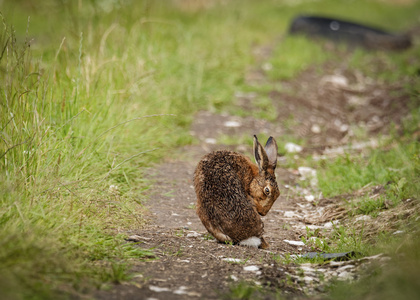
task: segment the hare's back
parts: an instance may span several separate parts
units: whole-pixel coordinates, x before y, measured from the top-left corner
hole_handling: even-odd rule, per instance
[[[226,209],[234,211],[240,209],[245,209],[251,206],[246,196],[244,179],[241,175],[248,169],[246,156],[230,151],[217,151],[208,154],[201,160],[197,167],[194,180],[198,201],[204,204],[208,203],[212,205],[222,206],[226,211]]]
[[[226,188],[232,188],[231,184],[242,183],[241,173],[244,173],[243,169],[248,169],[246,157],[240,154],[234,152],[221,150],[223,151],[217,151],[207,154],[199,163],[196,169],[195,176],[195,180],[210,188],[223,187],[226,192]]]

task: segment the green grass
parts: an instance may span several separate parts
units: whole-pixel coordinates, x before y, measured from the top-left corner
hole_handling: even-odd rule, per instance
[[[369,215],[376,217],[380,211],[386,208],[387,208],[387,200],[385,196],[381,196],[373,198],[372,198],[368,196],[364,196],[361,200],[353,204],[354,206],[354,214],[358,214]],[[398,204],[396,203],[391,203],[390,208]]]
[[[281,79],[279,80],[291,79],[310,66],[314,65],[319,65],[328,59],[328,53],[322,47],[320,43],[315,43],[302,36],[289,36],[275,49],[271,60],[272,68],[267,72],[270,79]],[[294,53],[299,53],[299,56],[294,55]]]
[[[259,289],[257,286],[249,284],[250,283],[244,282],[239,282],[241,283],[231,285],[229,293],[225,295],[226,296],[222,298],[229,299],[252,299],[254,298],[256,293]]]
[[[286,32],[290,20],[297,13],[328,13],[386,27],[395,25],[397,29],[403,29],[415,22],[420,6],[393,6],[374,1],[354,1],[351,6],[345,2],[329,1],[305,2],[295,5],[273,1],[231,1],[205,9],[192,10],[175,2],[142,1],[133,6],[121,1],[41,1],[20,0],[1,2],[2,22],[0,32],[0,264],[0,289],[9,299],[55,299],[86,293],[93,287],[100,287],[109,282],[129,281],[129,262],[133,259],[149,259],[153,254],[148,250],[124,242],[123,232],[129,228],[140,228],[145,222],[142,216],[146,189],[150,186],[145,177],[146,167],[171,153],[172,148],[194,142],[189,134],[189,125],[195,112],[204,109],[249,115],[234,107],[234,94],[238,91],[255,91],[263,95],[256,102],[255,116],[275,120],[266,92],[272,89],[282,89],[278,79],[290,79],[309,66],[322,64],[328,57],[321,45],[298,37],[285,39],[276,46],[269,61],[273,68],[267,72],[271,81],[260,87],[248,87],[243,76],[257,62],[252,53],[253,47],[268,44]],[[409,141],[408,145],[394,145],[390,151],[375,151],[371,157],[346,157],[325,165],[321,174],[327,178],[337,178],[337,187],[320,182],[325,196],[349,192],[371,182],[382,184],[392,180],[388,193],[397,198],[412,197],[418,190],[415,179],[418,174],[418,144]],[[410,52],[380,58],[386,63],[384,78],[390,81],[414,75],[417,58]],[[351,61],[353,67],[368,66],[375,56],[362,51],[354,54]],[[377,74],[367,67],[363,71],[370,74]],[[357,164],[364,166],[362,170],[355,168]],[[418,129],[412,124],[412,133]]]
[[[276,299],[278,300],[285,299],[281,293],[265,292],[264,287],[245,281],[241,281],[237,283],[231,283],[229,287],[229,292],[225,293],[226,294],[221,294],[220,299]]]
[[[405,214],[403,210],[403,204],[407,199],[416,203],[420,200],[420,187],[419,143],[414,140],[407,141],[406,134],[395,138],[376,149],[368,149],[361,154],[355,155],[346,154],[339,158],[313,162],[310,158],[309,164],[318,170],[319,187],[326,198],[342,196],[343,200],[341,204],[350,212],[347,218],[354,218],[358,215],[368,215],[374,220],[382,212],[389,210],[394,211],[394,217],[393,221],[384,219],[376,221],[380,231],[375,233],[378,237],[366,236],[364,226],[353,227],[346,225],[335,225],[331,233],[308,230],[303,240],[313,247],[313,251],[336,252],[354,251],[363,255],[371,255],[396,250],[391,247],[384,247],[384,245],[393,244],[392,240],[399,239],[394,235],[388,235],[389,239],[385,242],[377,238],[382,234],[389,234],[399,229],[410,232],[419,224],[415,221],[416,215],[406,214],[403,221],[400,216]],[[375,195],[370,192],[376,186],[382,186]],[[298,259],[297,262],[302,263],[307,262],[307,259]],[[309,240],[312,236],[318,238],[313,241]],[[408,133],[410,127],[405,127]],[[310,262],[319,263],[319,260]]]
[[[386,150],[381,148],[372,150],[367,156],[363,154],[354,156],[348,155],[340,157],[336,160],[321,162],[318,175],[319,185],[325,196],[330,197],[351,192],[356,191],[368,185],[383,185],[386,189],[386,196],[399,199],[419,198],[420,192],[419,188],[420,164],[418,154],[420,150],[418,141],[413,141],[407,143],[401,142],[389,145],[390,149]]]
[[[364,275],[363,279],[352,283],[346,283],[338,282],[332,286],[329,292],[329,299],[418,299],[418,288],[420,284],[418,273],[420,258],[419,232],[408,235],[401,239],[398,239],[398,246],[389,247],[388,252],[391,256],[393,262],[383,267],[376,265],[368,270],[369,273]]]

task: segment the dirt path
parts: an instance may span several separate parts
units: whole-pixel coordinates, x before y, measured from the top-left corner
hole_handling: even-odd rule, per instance
[[[129,233],[133,241],[140,242],[140,247],[153,249],[159,259],[153,261],[136,263],[132,271],[138,275],[134,280],[135,284],[115,286],[111,292],[100,292],[97,298],[116,299],[218,299],[228,292],[233,285],[243,281],[254,284],[282,288],[284,293],[295,296],[321,289],[317,282],[313,282],[317,277],[315,268],[311,277],[299,277],[297,268],[293,266],[279,266],[279,259],[288,254],[296,254],[309,252],[311,247],[304,245],[291,245],[284,240],[299,242],[302,236],[306,236],[306,228],[330,230],[332,227],[327,212],[336,210],[335,200],[322,199],[315,206],[310,197],[312,190],[300,188],[292,183],[301,181],[301,175],[281,168],[276,172],[280,182],[287,182],[293,185],[281,185],[282,194],[276,202],[267,216],[263,218],[265,224],[266,238],[270,245],[269,250],[263,250],[222,244],[218,243],[208,235],[195,212],[195,194],[192,182],[193,174],[196,164],[202,155],[215,148],[227,148],[219,145],[203,144],[199,146],[191,146],[181,149],[174,159],[169,159],[155,168],[152,177],[155,180],[148,203],[150,224],[146,229]],[[357,275],[348,272],[344,275],[352,278]],[[302,281],[308,284],[305,289],[300,287]],[[293,279],[290,284],[284,284],[289,277]],[[244,145],[239,145],[235,150],[244,149]],[[338,269],[341,265],[332,265],[332,269]]]
[[[153,177],[156,181],[149,201],[150,219],[150,225],[144,230],[131,233],[132,239],[141,242],[141,247],[153,248],[159,259],[151,262],[144,262],[136,264],[132,272],[142,274],[136,278],[137,286],[116,286],[112,291],[113,299],[218,299],[222,292],[227,292],[230,284],[236,281],[247,280],[258,282],[263,275],[264,268],[273,268],[273,264],[280,255],[308,250],[307,246],[303,247],[292,246],[282,241],[286,239],[296,241],[300,240],[299,236],[304,227],[303,223],[296,220],[291,216],[285,218],[284,213],[295,209],[292,201],[283,194],[274,205],[270,213],[264,219],[266,231],[266,239],[270,244],[269,251],[222,244],[218,243],[209,236],[195,213],[195,194],[192,184],[192,178],[195,166],[199,158],[207,152],[208,147],[197,147],[182,148],[179,159],[168,161],[158,166]],[[296,226],[296,230],[285,230],[285,226]],[[245,267],[253,266],[254,271],[246,271]]]
[[[129,232],[132,241],[139,242],[141,247],[153,249],[159,259],[136,263],[133,268],[134,274],[138,274],[129,285],[115,285],[111,291],[101,291],[95,296],[99,299],[220,299],[242,281],[265,287],[269,291],[281,290],[285,296],[299,297],[305,295],[322,293],[324,284],[331,278],[350,279],[358,277],[358,268],[370,258],[347,262],[334,262],[321,266],[309,265],[279,264],[279,259],[292,255],[310,252],[316,240],[301,246],[301,236],[306,237],[306,229],[319,230],[326,234],[333,229],[332,223],[345,215],[341,205],[343,198],[325,199],[319,192],[310,169],[289,169],[282,167],[282,156],[276,171],[281,191],[281,195],[263,221],[265,225],[265,237],[270,245],[268,251],[218,243],[209,236],[195,213],[195,195],[192,180],[195,167],[201,157],[212,150],[227,148],[246,154],[250,154],[250,146],[238,144],[230,147],[215,144],[220,136],[228,136],[233,139],[262,133],[275,136],[284,145],[283,135],[306,139],[308,145],[297,155],[332,156],[339,154],[351,143],[355,152],[376,144],[374,138],[379,132],[385,133],[392,121],[398,125],[408,110],[409,97],[403,94],[398,86],[392,87],[381,85],[357,73],[352,73],[343,66],[325,65],[325,75],[320,77],[316,71],[309,70],[292,82],[284,83],[284,91],[280,93],[276,91],[269,93],[273,107],[277,112],[277,120],[272,122],[246,117],[241,117],[202,112],[197,114],[191,128],[191,133],[199,141],[198,145],[185,147],[159,165],[151,168],[151,178],[154,182],[148,203],[150,225],[143,230]],[[245,110],[256,110],[257,94],[237,93],[235,102]],[[364,140],[360,140],[355,132],[364,131]],[[375,187],[369,187],[364,192],[374,192]]]

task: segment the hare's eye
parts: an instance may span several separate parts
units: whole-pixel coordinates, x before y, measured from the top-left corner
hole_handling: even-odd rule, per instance
[[[268,195],[270,194],[270,190],[269,187],[265,187],[264,192],[267,196]]]

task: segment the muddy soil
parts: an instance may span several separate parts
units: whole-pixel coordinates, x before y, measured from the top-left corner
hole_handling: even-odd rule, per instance
[[[208,234],[195,213],[196,198],[192,180],[195,166],[203,155],[215,149],[227,149],[250,154],[250,144],[230,146],[218,144],[218,138],[224,134],[233,138],[247,136],[251,142],[253,134],[273,135],[283,147],[288,141],[281,137],[288,136],[303,138],[307,143],[297,155],[317,155],[327,157],[339,154],[346,148],[357,152],[375,145],[375,137],[380,133],[386,135],[392,122],[397,128],[409,110],[409,97],[399,85],[389,86],[351,71],[344,66],[330,64],[325,66],[322,76],[314,68],[304,72],[295,80],[283,83],[284,89],[269,94],[278,118],[273,122],[247,117],[241,117],[202,111],[196,115],[191,128],[191,133],[198,142],[194,145],[181,148],[160,164],[151,168],[150,177],[154,182],[147,205],[149,225],[140,230],[128,230],[129,242],[136,242],[140,247],[151,249],[156,253],[157,259],[145,262],[135,262],[132,271],[135,276],[132,282],[113,286],[111,290],[96,292],[96,299],[221,299],[236,285],[243,281],[265,287],[267,291],[280,291],[286,298],[321,297],[328,278],[353,279],[358,278],[358,265],[363,265],[368,259],[346,262],[333,262],[320,268],[309,265],[297,268],[294,264],[280,264],[280,258],[312,252],[310,243],[301,244],[301,236],[306,237],[306,227],[326,233],[332,230],[333,224],[346,216],[342,203],[345,196],[327,200],[320,194],[313,178],[302,170],[282,167],[281,155],[276,172],[281,191],[281,195],[263,221],[265,225],[265,238],[271,246],[265,250],[218,243]],[[246,110],[252,110],[259,94],[237,92],[236,104]],[[257,77],[263,71],[257,68],[248,78]],[[374,193],[376,187],[368,187],[363,192]]]

